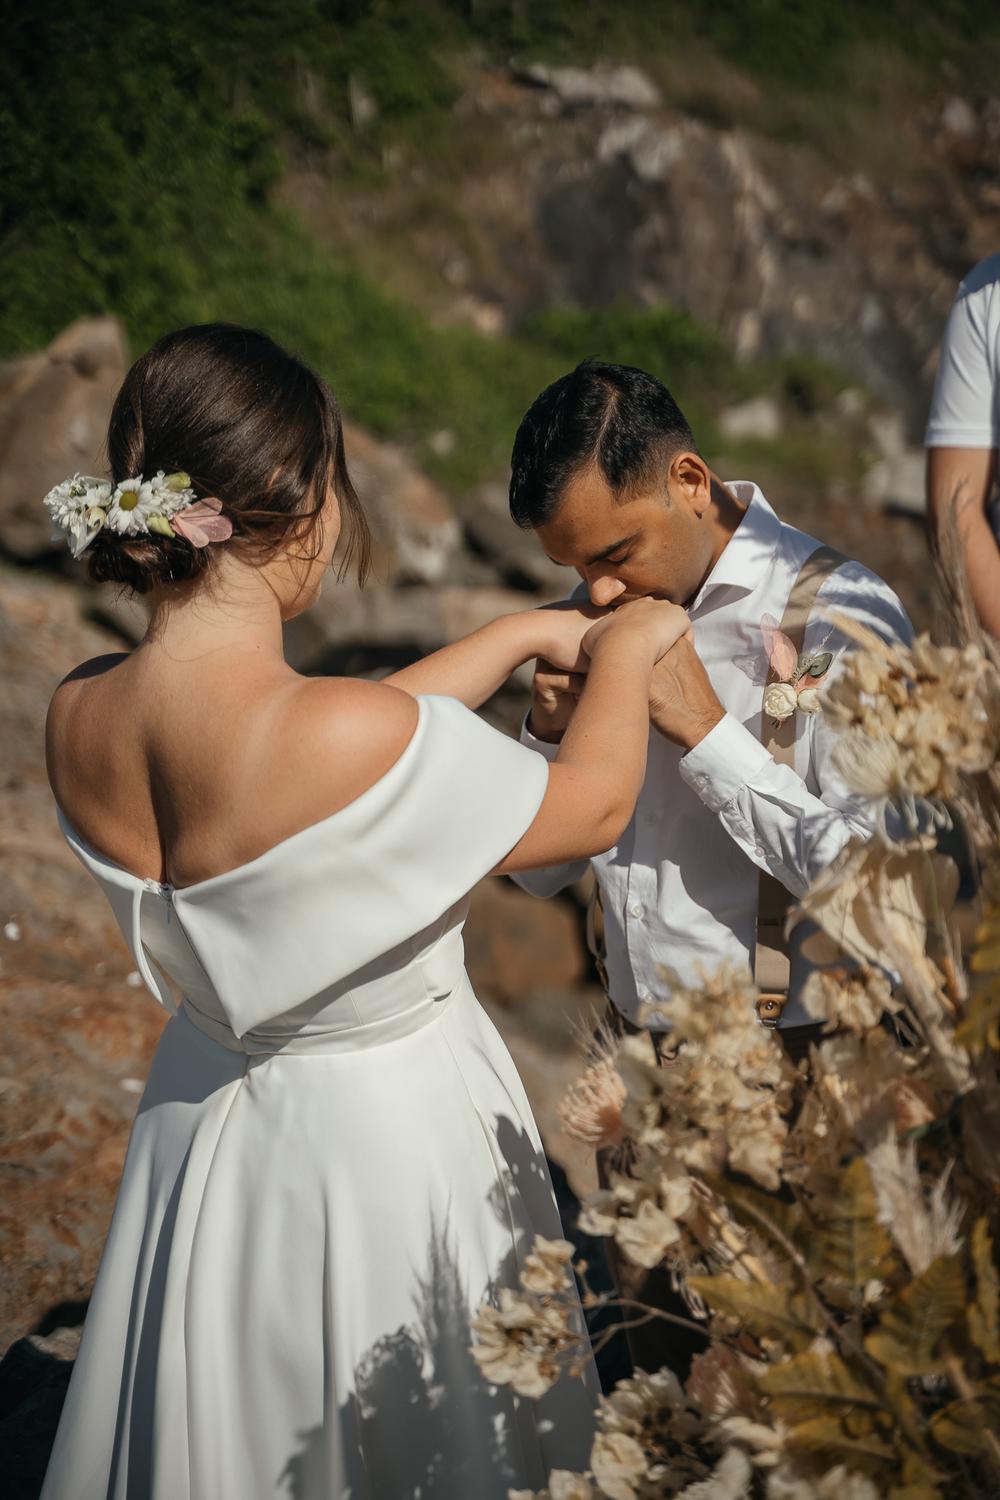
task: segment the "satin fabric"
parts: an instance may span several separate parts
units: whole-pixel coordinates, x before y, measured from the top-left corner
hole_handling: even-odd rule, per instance
[[[512,1285],[533,1235],[562,1233],[538,1133],[513,1061],[468,984],[461,937],[469,890],[519,839],[540,806],[548,776],[545,760],[492,730],[453,699],[423,697],[415,735],[395,766],[357,801],[234,871],[180,890],[127,872],[84,842],[59,813],[68,842],[105,891],[153,996],[171,1010],[132,1129],[123,1178],[42,1496],[46,1500],[503,1500],[509,1488],[541,1488],[551,1467],[584,1468],[593,1432],[594,1372],[561,1382],[539,1403],[484,1382],[470,1354],[470,1317],[482,1299]]]

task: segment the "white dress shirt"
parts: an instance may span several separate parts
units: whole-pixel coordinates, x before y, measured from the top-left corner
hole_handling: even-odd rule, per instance
[[[794,580],[817,541],[780,520],[756,485],[735,481],[727,486],[749,508],[689,610],[696,648],[726,713],[722,720],[688,753],[651,728],[646,778],[634,814],[617,847],[591,860],[603,896],[610,996],[622,1015],[637,1022],[641,1004],[668,995],[672,980],[691,986],[726,962],[747,967],[755,942],[759,869],[769,872],[798,897],[854,834],[872,831],[867,804],[850,794],[830,763],[836,735],[823,716],[796,712],[795,769],[777,763],[760,742],[766,658],[760,618],[768,613],[780,622]],[[893,590],[863,565],[849,560],[824,581],[805,632],[804,649],[833,651],[829,683],[850,643],[820,616],[822,611],[841,610],[890,640],[910,640],[913,630]],[[552,895],[584,874],[588,861],[515,874],[520,887],[539,896]],[[780,1022],[785,1027],[811,1019],[795,998],[796,972],[793,963],[793,991]],[[536,739],[525,725],[521,741],[553,760],[559,747]]]

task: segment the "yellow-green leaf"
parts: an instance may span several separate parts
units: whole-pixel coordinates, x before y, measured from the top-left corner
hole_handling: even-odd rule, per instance
[[[703,1178],[712,1189],[728,1206],[742,1226],[763,1238],[787,1258],[788,1253],[782,1241],[786,1241],[801,1250],[802,1211],[798,1204],[787,1204],[776,1196],[707,1172]]]
[[[988,1048],[1000,1050],[1000,903],[994,903],[987,909],[984,920],[977,933],[977,946],[971,958],[971,968],[975,973],[989,976],[983,986],[975,991],[966,1004],[964,1017],[954,1033],[956,1041],[974,1055],[980,1054]]]
[[[976,1277],[976,1297],[966,1310],[970,1335],[985,1359],[993,1363],[1000,1363],[1000,1279],[986,1219],[981,1217],[974,1225],[970,1242]]]
[[[818,1417],[836,1415],[845,1408],[881,1410],[881,1402],[876,1392],[835,1353],[809,1351],[784,1360],[762,1372],[755,1380],[759,1390],[770,1397],[776,1415],[790,1423],[800,1423]]]
[[[828,1455],[831,1462],[841,1462],[870,1475],[882,1474],[887,1480],[898,1471],[898,1457],[895,1449],[872,1431],[857,1435],[850,1435],[836,1417],[826,1416],[800,1422],[791,1428],[789,1434],[789,1445]]]
[[[972,1055],[980,1055],[988,1048],[1000,1051],[1000,983],[994,982],[990,988],[973,993],[965,1004],[964,1015],[955,1032],[955,1041]]]
[[[938,1444],[949,1451],[972,1457],[995,1451],[989,1439],[1000,1428],[1000,1376],[975,1384],[973,1399],[961,1399],[951,1402],[933,1415],[930,1424],[931,1435]]]
[[[807,1348],[822,1327],[822,1319],[814,1300],[801,1293],[795,1293],[789,1288],[770,1284],[750,1283],[731,1276],[717,1275],[688,1277],[688,1285],[715,1311],[734,1319],[756,1337],[781,1340],[797,1351]]]
[[[955,1255],[938,1258],[918,1277],[902,1290],[882,1312],[879,1325],[865,1340],[866,1350],[883,1365],[903,1375],[920,1375],[934,1373],[942,1363],[936,1351],[943,1335],[965,1312],[965,1288],[960,1258]]]
[[[882,1277],[891,1263],[892,1253],[889,1236],[876,1217],[876,1201],[867,1165],[859,1156],[842,1172],[834,1200],[824,1215],[822,1226],[812,1241],[809,1258],[813,1272],[817,1277],[833,1276],[853,1287],[863,1287],[869,1280]]]

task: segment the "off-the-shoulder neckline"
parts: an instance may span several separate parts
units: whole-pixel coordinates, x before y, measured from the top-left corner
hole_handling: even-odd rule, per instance
[[[335,811],[282,838],[253,858],[202,880],[181,886],[138,875],[97,849],[80,835],[57,801],[55,805],[58,819],[68,840],[78,846],[91,860],[112,870],[146,889],[169,893],[172,898],[206,890],[237,875],[244,874],[270,860],[296,842],[326,827],[349,812],[357,810],[403,768],[411,757],[424,724],[424,709],[428,698],[440,695],[417,695],[418,716],[413,732],[396,761],[387,771],[354,799]]]

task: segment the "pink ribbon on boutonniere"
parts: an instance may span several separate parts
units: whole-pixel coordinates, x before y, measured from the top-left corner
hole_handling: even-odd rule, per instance
[[[212,542],[226,540],[233,534],[232,520],[220,514],[223,502],[216,497],[206,497],[183,508],[170,517],[170,523],[174,531],[188,540],[194,547],[201,548]]]

